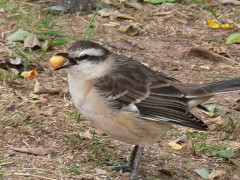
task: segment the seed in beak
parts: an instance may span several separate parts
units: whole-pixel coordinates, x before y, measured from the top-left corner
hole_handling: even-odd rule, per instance
[[[64,63],[67,62],[66,58],[62,56],[58,55],[56,55],[52,57],[49,62],[50,62],[50,63],[53,68],[61,68],[59,67],[63,66]]]

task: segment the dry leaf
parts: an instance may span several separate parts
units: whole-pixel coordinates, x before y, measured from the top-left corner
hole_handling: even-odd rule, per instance
[[[165,175],[168,176],[172,176],[172,174],[170,170],[164,169],[160,169],[159,171],[160,173]]]
[[[25,78],[33,79],[37,79],[38,73],[36,70],[32,70],[30,71],[25,71],[21,73],[21,76]]]
[[[218,0],[219,2],[223,4],[227,4],[240,5],[240,1],[238,0]]]
[[[127,0],[125,4],[129,6],[138,10],[141,10],[143,8],[142,3],[141,5],[138,1],[137,3],[137,0],[129,0],[128,2]]]
[[[37,94],[56,94],[60,93],[61,89],[57,88],[46,88],[41,84],[40,83],[37,79],[34,89],[34,93]]]
[[[16,22],[18,21],[10,19],[8,16],[7,12],[0,12],[0,14],[1,18],[5,21],[6,25],[10,26],[10,27],[18,23]]]
[[[240,143],[236,141],[225,140],[223,143],[232,149],[240,149]]]
[[[132,24],[125,26],[121,26],[118,30],[118,31],[123,32],[131,36],[139,35],[140,31],[140,29],[137,25],[133,24]]]
[[[224,120],[220,115],[219,117],[213,118],[210,119],[206,121],[207,124],[209,128],[209,130],[213,131],[217,129],[218,128],[220,127],[218,126],[224,125],[225,121]]]
[[[220,26],[222,27],[220,28],[227,29],[231,28],[235,25],[229,24],[224,24]]]
[[[224,56],[218,54],[214,52],[212,52],[205,48],[201,47],[193,47],[189,49],[187,53],[186,57],[190,56],[194,56],[206,58],[215,62],[220,62],[233,65],[238,64],[237,62],[231,59]]]
[[[167,144],[173,149],[177,150],[181,150],[183,147],[183,146],[175,142],[172,141]]]
[[[216,21],[212,19],[209,19],[207,20],[209,27],[216,29],[218,28],[227,29],[231,28],[234,26],[231,24],[221,24],[223,25],[220,24]]]
[[[214,180],[214,178],[221,176],[227,173],[223,170],[215,170],[217,171],[213,171],[210,175],[209,173],[208,178],[210,180]]]
[[[237,171],[232,177],[230,180],[239,180],[240,178],[240,171]]]
[[[31,33],[31,35],[30,33],[24,41],[24,46],[25,48],[29,48],[40,47],[40,42],[38,38],[35,34]]]
[[[138,22],[140,22],[140,20],[139,19],[129,15],[125,14],[119,14],[118,13],[117,18],[128,19]]]
[[[93,135],[89,130],[84,131],[86,132],[79,132],[79,136],[87,139],[92,139]]]
[[[175,143],[182,144],[187,142],[188,140],[187,136],[188,135],[184,134],[182,136],[175,140],[174,141]]]
[[[12,147],[11,149],[18,152],[28,153],[36,155],[44,155],[52,153],[52,150],[43,148],[44,147],[30,148],[18,148]]]
[[[207,20],[209,27],[216,29],[216,28],[220,28],[220,24],[214,20],[210,19]]]
[[[109,173],[107,171],[99,168],[95,168],[96,173],[99,174],[103,175],[107,175]]]

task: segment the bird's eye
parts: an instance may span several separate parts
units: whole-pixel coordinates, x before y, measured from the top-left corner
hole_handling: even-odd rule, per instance
[[[80,60],[79,61],[88,59],[90,56],[86,54],[85,55],[75,58],[76,60]]]

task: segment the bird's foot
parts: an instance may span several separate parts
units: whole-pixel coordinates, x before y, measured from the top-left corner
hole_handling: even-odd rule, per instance
[[[131,167],[129,162],[125,164],[119,165],[113,164],[115,163],[108,162],[103,164],[106,164],[104,165],[110,166],[113,170],[117,171],[130,172],[132,171],[132,167]]]

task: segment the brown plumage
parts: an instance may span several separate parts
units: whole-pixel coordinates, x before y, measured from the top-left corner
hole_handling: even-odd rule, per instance
[[[111,53],[105,48],[96,43],[88,41],[78,41],[69,48],[66,53],[62,53],[56,54],[63,56],[68,60],[63,66],[57,69],[67,68],[69,89],[75,106],[81,114],[87,117],[92,124],[103,131],[110,136],[116,139],[130,144],[141,145],[145,145],[151,143],[160,136],[162,132],[170,128],[172,124],[180,125],[202,130],[207,130],[207,125],[202,121],[193,115],[190,110],[217,94],[235,91],[240,91],[240,78],[198,85],[182,83],[175,79],[158,72],[152,70],[140,63],[131,59]],[[131,158],[130,166],[137,172],[138,162],[141,155],[137,156],[137,165],[133,164],[135,158]],[[139,152],[142,153],[142,148],[140,152],[137,145],[133,152],[134,156]]]

